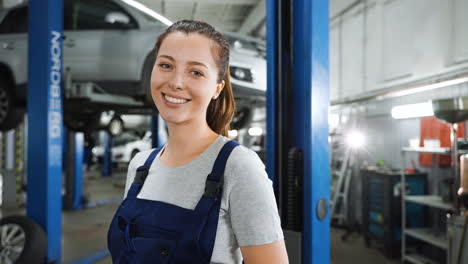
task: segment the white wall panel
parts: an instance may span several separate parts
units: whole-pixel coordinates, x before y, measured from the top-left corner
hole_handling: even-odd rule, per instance
[[[341,46],[342,55],[341,59],[342,63],[341,67],[342,85],[342,92],[341,96],[346,97],[359,94],[363,92],[363,16],[362,12],[357,13],[352,11],[350,15],[343,18]]]
[[[366,25],[364,50],[365,54],[365,78],[364,82],[366,91],[371,91],[376,89],[380,83],[382,79],[382,36],[382,4],[378,3],[379,4],[374,4],[367,7],[365,15]]]
[[[414,76],[421,76],[440,71],[444,67],[447,50],[446,46],[447,40],[444,36],[444,24],[442,20],[442,8],[445,0],[413,0],[416,4],[417,8],[414,8],[412,12],[413,22],[414,27],[412,40],[413,44],[412,54],[410,57],[412,60],[412,72]]]
[[[340,29],[339,24],[330,29],[329,37],[330,35],[329,49],[330,71],[330,99],[335,100],[339,98],[340,92],[340,34]]]
[[[384,7],[383,22],[383,78],[387,81],[405,77],[411,74],[413,47],[412,43],[413,25],[413,0],[393,0],[386,2]]]
[[[454,61],[457,62],[468,60],[468,1],[464,0],[451,0],[453,9],[452,9],[454,21],[453,29],[454,37],[453,35],[454,45]]]

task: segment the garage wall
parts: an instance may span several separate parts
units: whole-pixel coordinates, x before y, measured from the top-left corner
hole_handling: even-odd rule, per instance
[[[418,168],[422,171],[428,173],[428,190],[433,193],[436,193],[441,180],[453,173],[452,169],[429,168],[419,166],[419,159],[417,153],[406,153],[406,159],[402,161],[401,156],[401,148],[409,145],[409,139],[420,137],[420,118],[403,119],[397,120],[392,118],[391,113],[392,107],[400,105],[425,102],[437,99],[463,97],[468,96],[468,83],[463,83],[426,92],[400,97],[390,98],[383,100],[370,100],[358,103],[338,105],[331,108],[331,113],[340,115],[340,124],[337,130],[338,133],[345,135],[357,130],[363,133],[366,139],[365,147],[356,153],[357,160],[357,164],[351,186],[350,194],[353,198],[351,203],[352,209],[350,213],[352,221],[360,222],[362,218],[361,213],[361,179],[359,176],[359,169],[369,166],[375,166],[378,160],[383,160],[386,165],[390,168],[398,169],[402,167],[408,168],[412,167],[411,160],[414,160]]]
[[[423,83],[436,76],[453,72],[468,71],[468,27],[464,26],[468,24],[468,17],[463,14],[468,13],[468,2],[463,0],[362,0],[348,9],[344,9],[341,13],[331,8],[330,35],[330,84],[332,101],[361,97],[367,94],[401,87],[417,81]],[[332,1],[330,7],[337,5],[341,1]]]

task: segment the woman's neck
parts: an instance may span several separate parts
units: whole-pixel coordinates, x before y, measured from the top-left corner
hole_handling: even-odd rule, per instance
[[[168,124],[168,128],[169,136],[167,144],[164,151],[161,155],[162,162],[170,166],[179,166],[188,163],[202,153],[215,141],[218,136],[208,125],[205,121],[203,125],[197,124]]]

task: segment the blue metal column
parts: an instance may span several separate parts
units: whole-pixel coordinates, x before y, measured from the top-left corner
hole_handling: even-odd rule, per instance
[[[160,115],[156,114],[152,116],[151,120],[151,124],[152,140],[152,148],[156,148],[160,146],[159,137],[159,116]]]
[[[328,82],[328,0],[268,0],[267,5],[267,38],[268,78],[267,101],[267,169],[270,176],[275,182],[275,188],[282,216],[283,223],[290,260],[310,264],[325,264],[330,262],[329,215],[329,161],[328,138],[328,107],[329,103]],[[296,211],[297,215],[293,215],[288,211],[297,209],[287,207],[290,202],[295,206],[302,204],[302,210]],[[301,181],[302,190],[296,186],[289,186],[292,178]],[[289,195],[297,196],[299,192],[303,193],[302,198],[290,200]],[[302,214],[302,222],[299,226],[295,216]],[[299,167],[291,169],[290,164],[304,164]]]
[[[102,174],[104,177],[108,177],[112,176],[112,154],[111,150],[112,146],[112,137],[109,133],[105,133],[104,140],[104,146],[103,161]]]
[[[73,201],[72,205],[73,209],[78,209],[82,208],[82,200],[83,178],[83,165],[84,135],[81,131],[75,134],[75,143],[74,154],[75,158],[74,171],[74,184]]]
[[[294,115],[296,119],[294,123],[294,139],[293,144],[302,148],[304,156],[304,226],[303,255],[304,263],[324,264],[330,262],[329,238],[330,228],[329,212],[324,220],[319,220],[317,216],[320,199],[327,202],[325,207],[329,207],[330,186],[329,171],[328,124],[329,89],[329,6],[327,0],[293,0],[293,51]]]
[[[67,160],[68,165],[66,171],[66,179],[65,183],[66,187],[66,192],[64,200],[64,209],[74,210],[82,208],[82,201],[83,175],[83,160],[84,138],[84,134],[80,132],[69,132],[67,137],[68,139]]]
[[[277,138],[277,132],[276,115],[278,115],[277,109],[278,85],[279,78],[277,78],[278,52],[278,13],[278,0],[267,0],[267,13],[266,17],[267,35],[267,88],[266,92],[267,102],[267,121],[266,125],[267,129],[266,136],[266,169],[269,177],[273,182],[277,194],[278,190],[278,183],[276,179],[277,166],[278,162],[277,158],[278,146],[276,142]]]
[[[61,197],[62,175],[62,109],[61,88],[62,66],[62,36],[63,24],[62,17],[63,4],[62,0],[30,0],[29,5],[28,93],[27,99],[28,119],[28,152],[27,215],[40,224],[46,232],[48,243],[47,262],[61,263],[61,217],[62,201]]]

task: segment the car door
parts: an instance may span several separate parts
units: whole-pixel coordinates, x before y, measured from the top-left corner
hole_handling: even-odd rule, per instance
[[[110,93],[121,94],[125,94],[131,88],[126,86],[127,82],[131,82],[131,75],[128,71],[128,65],[131,58],[131,50],[128,45],[131,41],[131,31],[138,28],[137,22],[123,9],[119,5],[112,1],[75,0],[73,6],[73,30],[65,33],[66,37],[64,43],[65,53],[68,58],[67,64],[69,65],[74,80],[94,81]]]
[[[11,10],[5,17],[0,25],[0,62],[9,66],[13,74],[17,84],[25,84],[27,81],[27,65],[28,39],[27,35],[28,27],[28,10],[27,6],[22,6]]]

